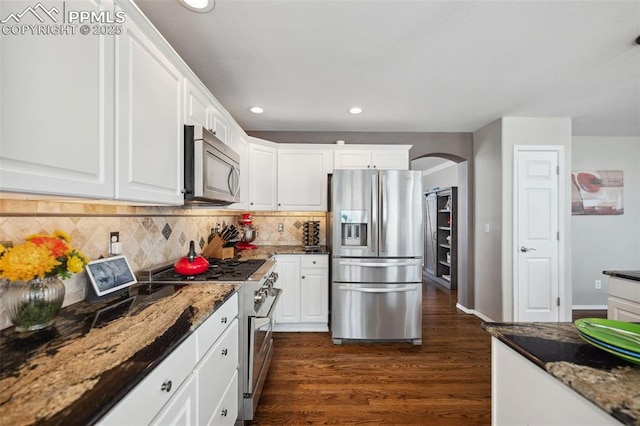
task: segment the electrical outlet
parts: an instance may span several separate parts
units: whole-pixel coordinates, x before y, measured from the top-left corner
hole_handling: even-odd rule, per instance
[[[602,284],[601,280],[595,280],[595,289],[599,289],[598,290],[602,288]]]
[[[283,223],[278,223],[277,229],[279,232],[283,232],[284,230],[284,228]]]
[[[117,243],[120,242],[119,232],[110,232],[109,243],[109,253],[112,254],[113,254],[113,243]]]

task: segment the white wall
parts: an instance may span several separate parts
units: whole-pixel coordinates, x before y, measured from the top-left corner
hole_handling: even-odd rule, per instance
[[[457,163],[449,162],[442,165],[423,171],[423,177],[422,179],[424,192],[429,191],[437,187],[441,188],[456,187],[458,186],[458,170]]]
[[[571,217],[573,255],[571,267],[573,278],[573,290],[572,303],[577,310],[607,306],[607,276],[602,274],[602,270],[640,270],[640,137],[573,137],[572,170],[623,170],[624,186],[623,201],[625,214],[613,216],[585,216],[577,215]],[[602,290],[596,290],[593,282],[597,279],[602,280]]]

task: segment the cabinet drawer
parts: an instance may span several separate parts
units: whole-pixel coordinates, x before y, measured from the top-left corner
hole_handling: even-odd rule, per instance
[[[328,255],[301,255],[301,268],[328,268]]]
[[[222,398],[226,388],[233,375],[237,370],[238,363],[239,335],[238,320],[234,319],[232,323],[216,343],[205,355],[196,368],[198,384],[199,406],[199,418],[201,423],[209,423],[209,419],[214,415],[214,409],[221,398]]]
[[[104,417],[98,423],[108,425],[137,424],[148,424],[175,393],[192,371],[197,362],[196,355],[196,336],[192,335],[185,341],[164,360]]]
[[[238,373],[236,369],[231,380],[226,388],[222,398],[216,408],[212,417],[209,422],[205,423],[208,425],[233,425],[238,415]]]
[[[197,342],[197,352],[198,360],[202,358],[230,324],[234,318],[238,315],[238,294],[236,293],[218,309],[196,330]]]
[[[636,303],[631,301],[617,298],[609,296],[608,301],[608,310],[607,319],[630,322],[640,322],[640,303]]]

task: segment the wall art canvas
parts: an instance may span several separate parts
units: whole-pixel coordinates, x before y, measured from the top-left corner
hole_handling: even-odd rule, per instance
[[[572,215],[620,215],[624,213],[623,202],[623,170],[597,170],[595,171],[573,171],[571,175],[572,187]]]

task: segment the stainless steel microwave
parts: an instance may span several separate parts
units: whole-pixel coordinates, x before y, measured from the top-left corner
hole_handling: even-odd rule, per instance
[[[200,126],[185,125],[184,134],[184,154],[185,164],[184,169],[185,205],[212,205],[219,206],[228,205],[239,201],[240,172],[239,155],[215,136],[215,134]]]

